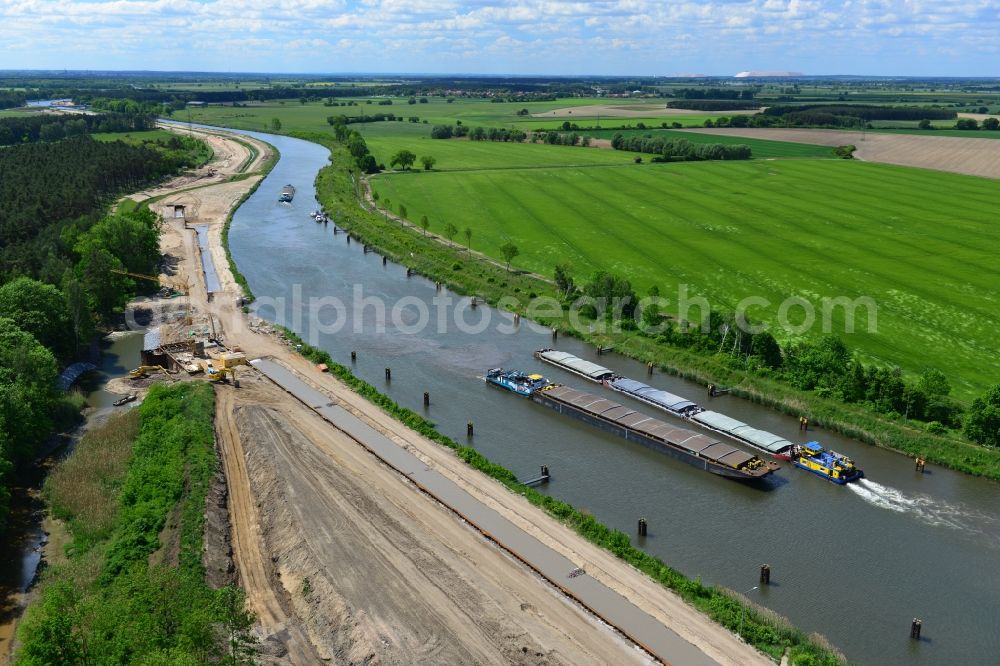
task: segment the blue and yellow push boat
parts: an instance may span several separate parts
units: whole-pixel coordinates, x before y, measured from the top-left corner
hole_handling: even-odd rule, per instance
[[[500,367],[488,370],[484,378],[486,382],[523,396],[529,396],[535,391],[547,385],[548,381],[540,374],[527,374],[517,371],[506,371]]]
[[[855,463],[848,457],[833,451],[827,450],[816,441],[795,448],[792,455],[792,461],[795,466],[823,477],[836,484],[843,485],[864,477],[863,471],[856,467]]]

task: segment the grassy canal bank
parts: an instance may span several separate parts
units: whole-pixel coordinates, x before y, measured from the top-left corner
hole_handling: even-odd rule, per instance
[[[724,355],[708,354],[667,343],[629,329],[592,334],[571,326],[565,317],[558,319],[535,316],[539,323],[559,329],[562,334],[576,335],[598,346],[613,347],[618,352],[644,362],[650,362],[663,371],[702,383],[727,387],[735,395],[792,415],[804,415],[817,425],[873,445],[914,456],[970,474],[1000,479],[1000,451],[970,443],[954,433],[937,434],[926,431],[920,424],[875,413],[857,404],[848,404],[812,391],[799,390],[774,378],[747,371]],[[503,267],[432,235],[427,236],[388,217],[360,206],[362,183],[347,150],[328,134],[292,133],[298,137],[330,147],[332,164],[320,171],[316,181],[317,195],[327,211],[335,215],[339,224],[378,251],[457,292],[477,296],[492,304],[502,303],[502,308],[524,313],[530,300],[538,296],[558,297],[554,283],[528,274],[505,271]],[[470,244],[475,251],[477,241],[474,235]]]
[[[43,493],[53,515],[61,521],[65,553],[51,553],[51,564],[42,573],[37,594],[17,632],[21,645],[14,656],[14,664],[89,663],[243,663],[252,617],[245,612],[242,590],[229,586],[216,591],[207,586],[203,542],[207,492],[219,465],[214,446],[214,390],[207,382],[153,386],[142,405],[90,430],[71,454],[47,479]]]

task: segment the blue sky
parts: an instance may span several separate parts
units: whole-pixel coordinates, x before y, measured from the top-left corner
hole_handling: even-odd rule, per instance
[[[744,70],[783,70],[817,74],[1000,76],[1000,0],[845,0],[713,0],[709,1],[603,0],[97,0],[0,0],[0,69],[95,69],[305,72],[379,72],[645,75],[732,74]]]

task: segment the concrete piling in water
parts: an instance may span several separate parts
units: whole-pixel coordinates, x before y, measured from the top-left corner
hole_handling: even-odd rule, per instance
[[[473,437],[474,433],[474,427],[473,422],[469,421],[467,424],[467,437]]]
[[[385,256],[382,257],[382,262],[383,266],[387,265],[387,257]]]
[[[647,375],[651,376],[653,373],[653,369],[654,367],[652,362],[648,362],[647,365]]]
[[[356,362],[357,358],[357,354],[356,351],[351,351],[351,353],[350,355],[352,363]]]
[[[423,405],[426,407],[430,405],[429,392],[424,391],[423,396]]]
[[[385,380],[390,382],[391,378],[391,370],[388,366],[385,369]]]
[[[923,473],[925,469],[926,460],[922,457],[917,457],[915,460],[915,471]]]
[[[369,252],[369,247],[366,243],[364,246],[363,244],[363,254],[367,255]]]
[[[532,486],[543,483],[547,483],[550,479],[549,469],[547,465],[540,465],[540,476],[532,479],[523,481],[522,483],[527,486]]]
[[[919,640],[921,634],[922,622],[920,619],[914,618],[911,623],[910,634],[910,638],[915,640]]]
[[[558,330],[555,328],[553,328],[552,331],[552,339],[554,342],[557,338],[558,334]]]
[[[761,585],[769,585],[770,579],[770,567],[766,564],[762,564],[760,568],[760,576],[759,581]]]
[[[640,518],[638,521],[638,535],[642,537],[647,536],[648,524],[646,518]]]
[[[347,244],[350,244],[351,242],[351,236],[348,232],[347,237]]]

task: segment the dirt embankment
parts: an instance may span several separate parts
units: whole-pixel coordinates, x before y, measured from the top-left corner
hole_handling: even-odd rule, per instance
[[[923,135],[814,129],[754,128],[683,129],[689,132],[812,144],[834,147],[849,144],[856,145],[856,158],[867,161],[930,169],[991,178],[1000,178],[1000,139],[952,137]]]
[[[289,627],[300,627],[318,658],[342,664],[459,664],[565,664],[643,662],[647,659],[461,522],[303,406],[287,404],[288,396],[265,380],[253,377],[241,382],[241,389],[220,388],[218,420],[227,466],[241,484],[245,480],[254,501],[234,513],[234,535],[241,572],[251,573],[257,602],[271,606],[272,636],[286,636]]]

